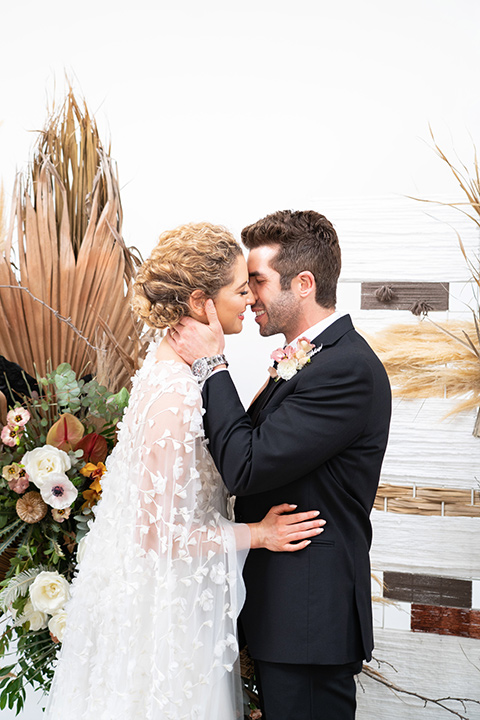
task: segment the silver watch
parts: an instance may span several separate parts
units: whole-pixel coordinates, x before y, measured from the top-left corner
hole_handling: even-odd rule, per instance
[[[191,368],[192,373],[198,382],[202,382],[208,378],[213,371],[213,369],[219,365],[223,365],[229,366],[224,354],[218,354],[210,357],[203,357],[195,360],[192,365]]]

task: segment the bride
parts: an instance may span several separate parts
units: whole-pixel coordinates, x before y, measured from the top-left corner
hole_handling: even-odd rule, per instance
[[[118,442],[107,462],[102,499],[97,508],[95,522],[85,539],[78,573],[73,583],[66,631],[47,708],[48,720],[235,720],[243,715],[240,678],[236,669],[238,654],[236,623],[245,595],[241,569],[248,550],[260,548],[276,551],[301,551],[323,523],[314,512],[291,514],[295,506],[283,505],[271,509],[261,522],[245,526],[228,519],[229,499],[209,453],[203,430],[201,389],[191,370],[160,335],[151,345],[141,369],[134,375],[129,406],[119,427]],[[173,326],[186,315],[205,321],[204,301],[213,298],[224,333],[240,333],[245,309],[252,301],[246,264],[239,246],[226,229],[208,224],[189,224],[163,234],[149,259],[142,265],[135,283],[133,309],[147,323],[158,330]]]

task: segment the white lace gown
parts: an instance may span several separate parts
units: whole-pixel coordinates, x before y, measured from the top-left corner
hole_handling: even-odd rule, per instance
[[[134,378],[130,403],[119,429],[118,443],[107,462],[107,472],[103,479],[103,496],[97,508],[95,522],[85,541],[85,550],[69,601],[67,627],[47,709],[48,720],[233,720],[243,716],[239,675],[235,666],[238,656],[236,621],[245,597],[241,571],[250,543],[249,527],[227,520],[227,494],[208,451],[203,431],[201,392],[188,367],[180,363],[155,361],[157,343],[152,343],[142,368]]]

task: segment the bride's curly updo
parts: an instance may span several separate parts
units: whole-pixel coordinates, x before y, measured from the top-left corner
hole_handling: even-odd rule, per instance
[[[206,297],[214,299],[220,289],[232,281],[235,259],[243,253],[232,235],[226,228],[208,223],[192,223],[179,226],[173,230],[162,233],[156,246],[149,257],[139,269],[134,286],[134,294],[132,304],[133,311],[150,326],[159,329],[174,326],[185,316],[190,314],[188,301],[192,292],[198,289],[204,292]]]

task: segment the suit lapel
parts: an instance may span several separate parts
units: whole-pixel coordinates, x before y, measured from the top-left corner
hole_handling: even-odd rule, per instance
[[[354,329],[350,315],[347,314],[341,317],[329,326],[312,341],[318,348],[321,344],[324,347],[334,344],[345,334],[349,331]]]
[[[277,384],[274,379],[270,377],[269,381],[264,389],[255,400],[251,405],[248,410],[248,414],[250,415],[252,421],[252,425],[255,426],[258,416],[270,398]]]
[[[347,332],[354,329],[349,315],[345,315],[337,320],[311,341],[317,348],[327,347],[333,344]],[[270,400],[277,388],[287,381],[280,379],[276,381],[271,377],[268,384],[248,409],[248,413],[251,418],[252,424],[255,428],[258,417]],[[312,358],[313,363],[315,356],[320,353],[316,353]]]

